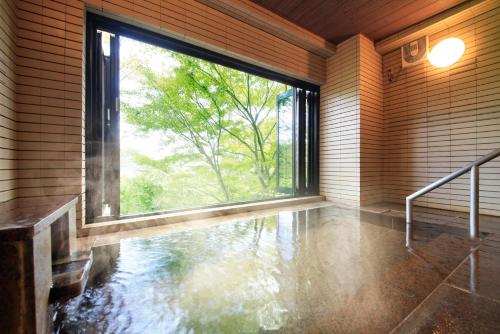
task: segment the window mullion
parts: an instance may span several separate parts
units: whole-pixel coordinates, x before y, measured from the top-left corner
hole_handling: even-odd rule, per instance
[[[298,150],[297,148],[298,160],[297,158],[298,164],[297,168],[298,178],[298,184],[297,195],[304,195],[306,188],[306,151],[305,147],[306,133],[306,97],[305,90],[299,88],[297,96],[298,100],[297,106],[298,104],[298,118],[298,134],[297,141]]]

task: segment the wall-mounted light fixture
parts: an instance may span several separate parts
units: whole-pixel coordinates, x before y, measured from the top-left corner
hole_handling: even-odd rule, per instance
[[[465,50],[465,44],[461,39],[454,37],[450,38],[447,38],[441,41],[434,46],[430,52],[428,57],[430,62],[433,66],[441,68],[446,67],[452,65],[458,61],[462,56]]]

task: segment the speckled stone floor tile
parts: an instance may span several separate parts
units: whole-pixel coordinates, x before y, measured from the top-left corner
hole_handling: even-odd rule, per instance
[[[394,333],[498,333],[500,332],[500,303],[459,289],[445,284],[439,286],[437,290],[396,329],[395,328]]]
[[[469,255],[467,261],[458,267],[446,282],[467,291],[478,294],[484,297],[496,300],[500,302],[500,248],[493,247],[490,245],[481,245],[478,250]]]

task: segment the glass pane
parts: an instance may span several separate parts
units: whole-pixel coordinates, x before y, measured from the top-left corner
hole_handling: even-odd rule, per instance
[[[277,185],[278,191],[289,194],[293,194],[293,175],[294,141],[293,125],[294,115],[293,90],[291,89],[277,96],[277,113],[278,121],[277,125],[278,129],[277,134]]]
[[[291,89],[287,85],[120,36],[120,97],[121,105],[120,144],[120,209],[122,215],[135,214],[213,205],[225,203],[268,199],[290,194],[289,181],[284,181],[285,188],[277,187],[276,173],[277,157],[284,158],[279,167],[290,174],[292,170],[292,161],[285,152],[293,139],[291,121],[293,113],[292,102],[283,113],[283,127],[280,131],[284,156],[277,152],[278,129],[277,124],[277,96]]]
[[[100,137],[101,139],[102,171],[99,184],[101,186],[99,190],[101,198],[100,208],[96,211],[100,213],[99,217],[108,217],[112,216],[111,204],[110,200],[112,197],[112,184],[115,180],[113,178],[111,169],[113,157],[112,147],[110,144],[110,138],[112,134],[110,130],[110,117],[111,113],[110,106],[112,97],[111,86],[112,79],[110,74],[111,62],[111,42],[115,35],[105,31],[98,31],[101,37],[101,42],[99,63],[100,73],[99,71],[100,89],[100,94],[101,98],[99,101],[100,114],[102,118],[100,122],[102,126]]]

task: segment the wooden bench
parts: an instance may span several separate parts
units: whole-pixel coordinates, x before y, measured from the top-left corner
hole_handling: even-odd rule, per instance
[[[75,197],[63,200],[47,205],[34,205],[30,207],[18,208],[0,214],[0,298],[0,333],[46,333],[49,329],[49,316],[48,307],[50,290],[52,286],[52,262],[62,258],[69,257],[76,251],[76,205],[79,198]]]

